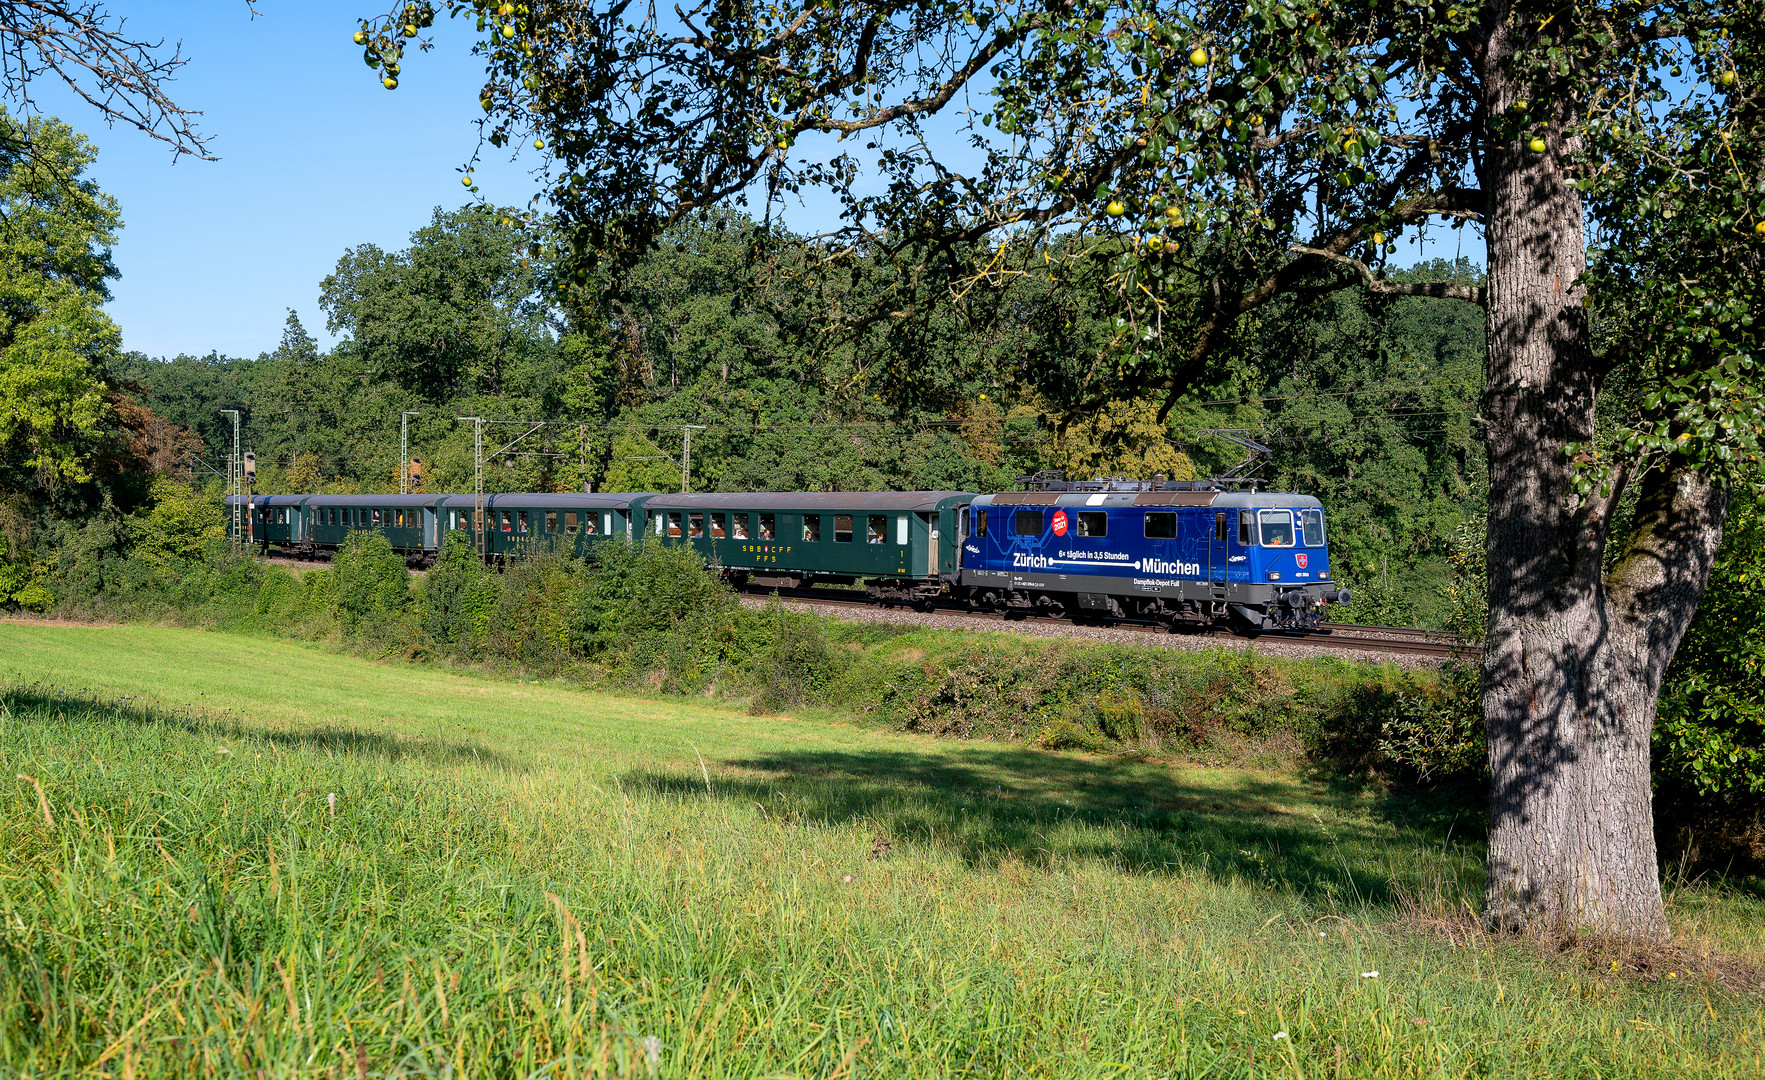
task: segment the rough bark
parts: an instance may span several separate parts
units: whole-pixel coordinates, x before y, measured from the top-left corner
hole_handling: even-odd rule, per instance
[[[1584,931],[1637,940],[1666,937],[1652,818],[1649,745],[1661,677],[1694,613],[1720,538],[1725,498],[1694,473],[1659,464],[1644,475],[1636,526],[1609,575],[1605,570],[1608,530],[1626,478],[1615,475],[1611,491],[1577,499],[1565,444],[1592,439],[1598,381],[1578,278],[1585,266],[1582,204],[1561,165],[1567,149],[1552,135],[1546,154],[1491,138],[1484,168],[1488,199],[1488,377],[1484,408],[1491,483],[1488,541],[1489,621],[1483,664],[1483,708],[1492,777],[1485,922],[1493,929],[1551,934]],[[1491,34],[1482,72],[1487,112],[1495,116],[1536,88],[1516,86],[1505,66],[1512,49],[1500,24]]]

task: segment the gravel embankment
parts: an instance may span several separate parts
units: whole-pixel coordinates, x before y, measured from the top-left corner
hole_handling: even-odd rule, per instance
[[[783,599],[779,602],[791,610],[853,621],[953,630],[1006,633],[1083,639],[1113,644],[1196,650],[1227,648],[1247,649],[1266,656],[1302,658],[1330,655],[1357,661],[1388,662],[1407,669],[1438,667],[1444,662],[1438,657],[1377,652],[1311,644],[1297,640],[1268,637],[1249,639],[1236,637],[1142,631],[1127,629],[1076,625],[1049,620],[1027,619],[1008,623],[946,611],[920,612],[904,608],[826,606]],[[740,599],[749,608],[763,608],[767,598],[748,595]]]

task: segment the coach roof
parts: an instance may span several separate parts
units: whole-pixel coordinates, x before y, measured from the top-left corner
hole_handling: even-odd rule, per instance
[[[955,504],[968,502],[976,498],[972,493],[953,491],[913,491],[909,492],[773,492],[705,493],[658,495],[645,504],[648,511],[671,510],[732,510],[802,512],[934,512]]]

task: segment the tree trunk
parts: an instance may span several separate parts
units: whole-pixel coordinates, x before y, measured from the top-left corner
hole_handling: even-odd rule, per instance
[[[1492,773],[1485,920],[1490,929],[1551,934],[1584,931],[1637,940],[1666,937],[1651,807],[1650,738],[1661,677],[1691,619],[1719,542],[1725,499],[1696,474],[1659,465],[1644,475],[1636,525],[1611,573],[1604,572],[1608,531],[1626,479],[1612,476],[1611,491],[1576,497],[1566,443],[1592,440],[1598,380],[1578,278],[1585,266],[1582,204],[1561,165],[1571,148],[1561,144],[1559,116],[1543,154],[1525,148],[1531,132],[1501,143],[1491,136],[1482,174],[1488,205],[1487,384],[1484,405],[1491,483],[1488,538],[1489,618],[1483,663],[1483,709]],[[1482,74],[1489,115],[1546,89],[1516,86],[1504,66],[1508,53],[1505,22],[1492,32]]]

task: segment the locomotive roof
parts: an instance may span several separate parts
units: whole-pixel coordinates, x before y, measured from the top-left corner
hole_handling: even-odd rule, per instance
[[[933,512],[953,503],[967,502],[976,498],[971,493],[952,491],[857,492],[745,492],[674,494],[653,496],[645,508],[650,511],[680,509],[706,510],[710,509],[800,512],[869,511]]]
[[[647,498],[653,498],[653,493],[595,493],[568,492],[564,493],[485,493],[486,506],[506,505],[515,507],[625,509]],[[451,507],[468,507],[474,505],[475,497],[472,493],[445,495],[445,505]]]
[[[979,496],[972,501],[975,506],[1045,506],[1076,507],[1097,506],[1109,508],[1141,507],[1259,507],[1310,508],[1322,507],[1315,497],[1296,493],[1203,490],[1189,491],[1084,493],[1013,492]]]

